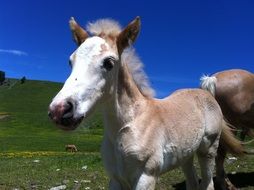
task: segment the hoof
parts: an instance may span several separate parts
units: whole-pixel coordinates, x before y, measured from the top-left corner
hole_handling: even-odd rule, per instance
[[[226,186],[228,190],[237,190],[239,189],[235,187],[228,178],[225,178],[225,180]]]

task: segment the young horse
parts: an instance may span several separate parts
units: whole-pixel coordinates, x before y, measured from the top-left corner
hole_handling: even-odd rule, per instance
[[[243,150],[240,143],[233,136],[223,119],[220,107],[214,98],[209,92],[199,89],[190,89],[177,91],[167,98],[160,100],[152,98],[153,93],[142,70],[142,66],[132,48],[127,48],[135,41],[140,29],[140,20],[138,16],[123,31],[115,21],[105,19],[89,24],[88,29],[91,36],[71,18],[70,25],[75,41],[79,47],[70,57],[72,72],[61,90],[52,101],[49,108],[49,116],[59,127],[65,130],[72,130],[96,108],[100,105],[104,116],[104,134],[102,148],[102,155],[105,167],[110,178],[109,189],[122,189],[151,190],[155,188],[155,184],[159,175],[174,168],[181,166],[186,177],[186,185],[188,190],[207,189],[214,189],[212,179],[213,175],[214,161],[219,143],[236,153],[241,154]],[[199,186],[193,163],[193,155],[197,153],[201,169],[202,182]],[[219,138],[222,131],[222,139]]]
[[[211,92],[215,97],[221,107],[223,113],[228,122],[234,126],[242,130],[241,137],[243,141],[246,133],[253,137],[254,137],[250,130],[254,128],[254,74],[244,70],[234,69],[235,70],[230,70],[219,72],[211,76],[212,77],[205,76],[201,78],[201,88],[205,89]],[[220,153],[218,156],[218,172],[220,176],[225,177],[225,173],[223,169],[223,165],[226,154],[226,149],[220,149]],[[227,182],[231,189],[235,189],[233,186],[227,178]]]

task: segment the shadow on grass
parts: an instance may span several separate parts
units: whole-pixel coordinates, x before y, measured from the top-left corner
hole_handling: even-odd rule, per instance
[[[236,187],[240,188],[249,187],[247,186],[254,187],[254,172],[249,172],[247,173],[243,172],[238,172],[240,173],[232,174],[228,174],[228,176],[230,180]]]
[[[232,174],[228,174],[228,177],[233,184],[238,188],[254,187],[254,172],[246,172],[248,173],[242,172],[238,172],[240,173]],[[175,190],[185,190],[185,181],[178,183],[174,185],[173,186]],[[220,190],[219,188],[215,186],[215,188],[216,190]],[[215,177],[214,180],[215,182]]]

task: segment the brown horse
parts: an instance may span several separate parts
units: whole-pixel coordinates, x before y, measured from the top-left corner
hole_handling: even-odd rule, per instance
[[[220,106],[224,115],[228,122],[241,131],[241,139],[243,140],[246,134],[253,137],[252,129],[254,129],[254,74],[247,71],[238,69],[228,70],[216,73],[209,77],[205,76],[201,78],[201,88],[205,89],[209,91],[214,95]],[[221,149],[218,158],[217,158],[221,164],[222,166],[227,152],[223,149]],[[225,172],[221,168],[216,168],[220,171],[220,175],[225,177]],[[232,184],[229,184],[233,190]]]
[[[236,154],[242,154],[243,150],[240,142],[236,140],[223,119],[221,109],[214,97],[207,91],[199,89],[191,89],[179,90],[168,97],[160,100],[153,97],[153,90],[148,86],[147,78],[142,70],[142,65],[131,46],[138,35],[140,28],[140,18],[138,17],[123,29],[115,21],[104,19],[88,25],[88,32],[77,24],[72,17],[70,24],[78,48],[70,57],[71,73],[60,92],[55,97],[49,107],[49,116],[59,127],[65,130],[74,130],[82,120],[92,113],[95,108],[100,108],[104,116],[104,134],[102,148],[102,155],[105,167],[110,178],[109,189],[114,190],[153,190],[159,175],[180,166],[186,177],[187,190],[210,190],[214,189],[212,178],[215,158],[219,144],[223,145]],[[193,162],[195,153],[198,157],[201,169],[201,183],[199,185]]]
[[[78,151],[75,145],[71,144],[73,145],[69,145],[69,144],[65,146],[65,150],[68,151],[73,152],[77,152]]]

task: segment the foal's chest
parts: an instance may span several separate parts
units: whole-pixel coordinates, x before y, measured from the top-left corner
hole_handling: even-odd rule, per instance
[[[148,154],[147,153],[143,144],[143,141],[137,133],[130,127],[126,127],[122,129],[121,130],[118,135],[115,148],[117,157],[118,156],[122,156],[120,157],[125,160],[131,159],[132,161],[136,159],[138,161],[143,161],[144,157]]]

